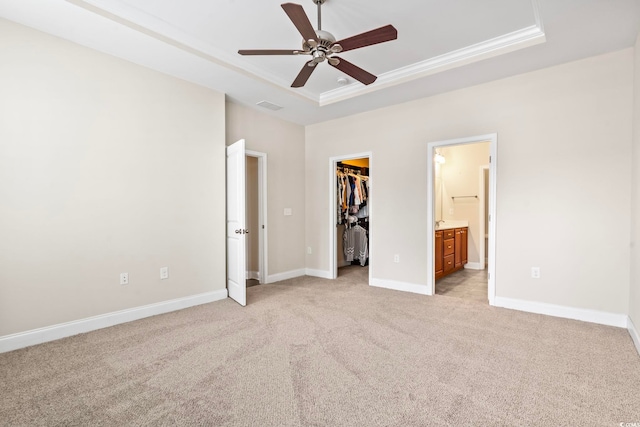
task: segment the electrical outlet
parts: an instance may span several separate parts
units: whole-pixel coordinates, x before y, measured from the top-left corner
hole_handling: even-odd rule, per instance
[[[531,277],[535,279],[539,279],[540,277],[540,267],[532,267],[531,270]]]
[[[449,215],[454,215],[455,211],[454,208],[449,208]]]
[[[394,263],[399,263],[400,261],[400,256],[399,254],[395,254],[394,257]]]
[[[290,216],[294,213],[292,213],[292,208],[284,208],[284,216]]]
[[[125,285],[129,284],[129,278],[128,273],[121,273],[120,276],[120,285]]]
[[[307,254],[312,254],[312,248],[309,246],[307,249]]]
[[[169,278],[168,267],[162,267],[160,270],[160,279],[162,280],[167,279]]]

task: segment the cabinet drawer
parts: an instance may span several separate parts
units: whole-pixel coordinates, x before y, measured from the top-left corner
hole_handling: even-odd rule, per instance
[[[443,251],[443,255],[445,256],[450,255],[454,253],[455,244],[455,239],[451,238],[453,239],[450,239],[444,240]]]
[[[454,267],[454,256],[452,253],[451,255],[445,256],[444,259],[444,263],[443,270],[445,273],[453,269]]]
[[[445,239],[449,239],[454,237],[455,233],[455,229],[449,229],[447,230],[443,230],[444,238]]]

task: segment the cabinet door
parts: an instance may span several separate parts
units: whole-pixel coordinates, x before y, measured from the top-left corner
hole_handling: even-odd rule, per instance
[[[454,255],[455,263],[455,267],[457,268],[462,266],[462,243],[463,239],[461,229],[455,229],[455,245],[454,243],[455,251],[454,249],[455,257]]]
[[[468,261],[468,254],[467,256],[468,248],[468,228],[464,228],[460,230],[461,232],[460,237],[461,235],[461,241],[460,250],[461,254],[460,256],[462,265],[466,264]]]
[[[443,271],[443,231],[439,231],[435,233],[435,243],[434,252],[435,252],[434,256],[435,260],[435,273],[438,274]]]

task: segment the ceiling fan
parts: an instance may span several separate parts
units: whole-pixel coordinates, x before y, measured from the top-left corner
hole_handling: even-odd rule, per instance
[[[292,3],[285,3],[281,5],[284,10],[303,37],[302,50],[239,50],[238,53],[242,55],[310,55],[312,59],[305,64],[291,86],[295,88],[303,87],[319,63],[326,61],[332,66],[366,85],[373,83],[378,77],[335,55],[335,54],[393,40],[397,39],[397,30],[391,25],[384,26],[361,34],[337,41],[331,33],[322,30],[321,23],[321,6],[327,0],[311,0],[317,5],[318,13],[318,31],[314,29],[301,5]]]

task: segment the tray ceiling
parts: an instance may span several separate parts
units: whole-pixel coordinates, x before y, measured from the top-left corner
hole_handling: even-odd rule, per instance
[[[303,89],[294,89],[289,86],[308,58],[296,56],[239,56],[238,49],[299,49],[303,40],[280,6],[281,1],[268,0],[20,0],[0,0],[0,16],[22,23],[93,48],[226,93],[234,101],[253,106],[262,99],[281,106],[282,110],[265,112],[302,124],[312,123],[437,93],[632,45],[638,30],[640,7],[637,0],[413,0],[395,0],[391,2],[373,2],[369,0],[327,0],[322,9],[322,28],[340,39],[390,24],[398,30],[398,40],[343,53],[342,57],[379,77],[373,85],[365,86],[325,63],[319,65]],[[311,0],[292,0],[302,6],[316,28],[317,7]],[[348,85],[337,84],[340,77],[348,78]]]

